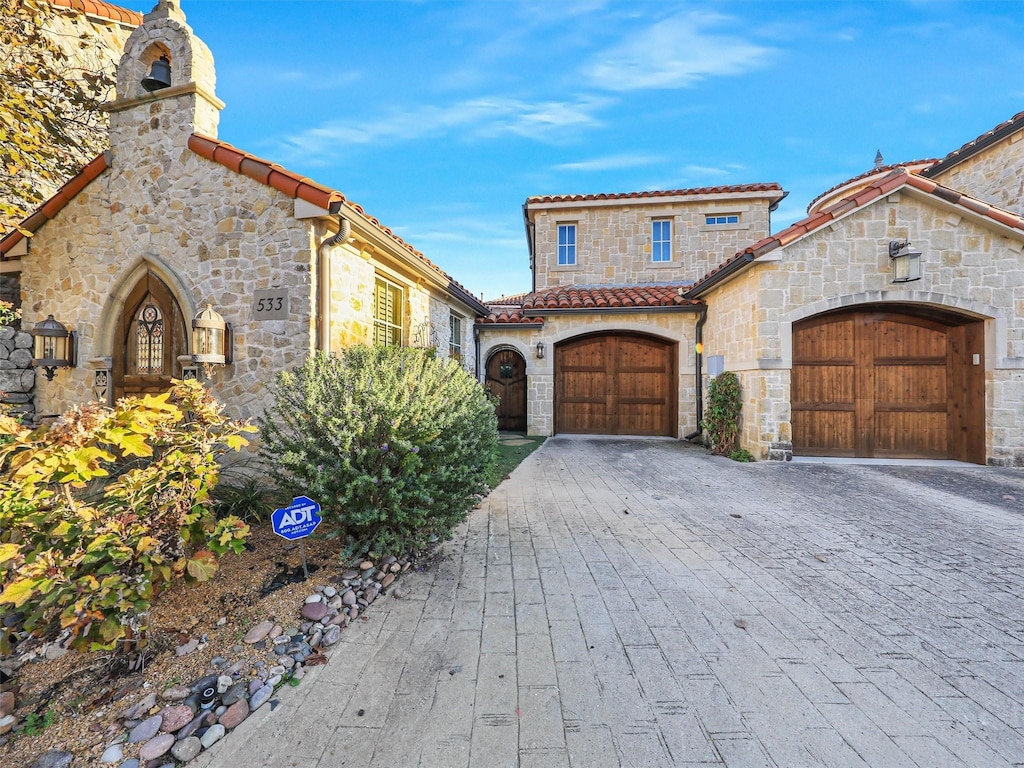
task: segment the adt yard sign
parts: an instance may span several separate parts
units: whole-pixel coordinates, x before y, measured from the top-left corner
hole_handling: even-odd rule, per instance
[[[272,513],[272,525],[274,533],[290,541],[303,538],[311,534],[321,521],[319,504],[306,496],[300,496],[295,498],[289,506],[277,509]]]

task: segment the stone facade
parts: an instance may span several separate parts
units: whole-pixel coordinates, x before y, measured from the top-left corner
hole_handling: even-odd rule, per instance
[[[533,228],[533,265],[536,291],[562,285],[619,285],[687,282],[696,280],[713,265],[740,249],[768,235],[771,203],[782,193],[769,197],[763,193],[740,192],[730,193],[685,195],[663,198],[629,198],[617,200],[558,203],[527,202]],[[672,261],[655,263],[652,258],[652,223],[655,219],[672,222]],[[559,224],[575,224],[577,231],[576,265],[558,266],[558,228]],[[739,223],[711,225],[705,224],[705,215],[737,214]]]
[[[976,198],[1024,216],[1024,128],[981,152],[973,155],[943,171],[928,175],[936,181],[946,186],[960,190]]]
[[[30,334],[11,327],[0,327],[0,402],[8,406],[5,410],[13,416],[32,422],[35,416],[35,408],[32,395],[36,377],[36,371],[31,365],[33,350],[33,340]]]
[[[612,330],[634,332],[654,336],[677,343],[677,388],[678,396],[676,437],[682,437],[696,430],[695,329],[697,314],[692,312],[639,312],[618,314],[610,318],[597,313],[549,315],[541,327],[518,327],[514,324],[486,329],[482,335],[480,356],[481,368],[496,350],[513,347],[525,358],[527,366],[527,434],[548,436],[554,434],[554,364],[557,344],[585,334]],[[541,360],[535,355],[538,342],[545,344],[546,355]]]
[[[107,106],[111,113],[111,145],[102,172],[38,228],[21,263],[21,291],[26,328],[52,314],[79,335],[78,365],[36,388],[39,413],[59,413],[76,403],[95,399],[94,375],[110,370],[117,346],[125,343],[120,326],[129,293],[148,272],[168,286],[187,323],[208,302],[233,326],[234,363],[212,368],[211,389],[233,417],[252,418],[268,405],[267,384],[275,373],[297,365],[319,347],[336,351],[373,340],[375,278],[382,275],[403,289],[403,344],[438,345],[442,357],[448,354],[448,317],[453,311],[469,319],[483,307],[445,289],[451,279],[346,200],[329,212],[248,175],[189,148],[195,133],[215,140],[220,103],[216,98],[212,55],[186,24],[174,1],[163,0],[130,37],[119,69],[117,99]],[[149,93],[137,85],[160,54],[171,59],[171,87]],[[254,291],[273,290],[287,297],[285,316],[262,320],[256,313]],[[349,240],[340,246],[327,244],[341,216],[352,225]]]
[[[1024,235],[998,230],[980,217],[947,210],[908,188],[880,199],[756,261],[751,269],[704,295],[709,308],[705,335],[705,355],[723,354],[726,369],[738,373],[745,396],[740,444],[760,459],[792,441],[789,412],[792,323],[830,310],[870,303],[888,303],[942,308],[985,321],[986,351],[986,451],[989,464],[1024,464]],[[910,240],[924,253],[921,280],[894,284],[886,245],[891,240]]]

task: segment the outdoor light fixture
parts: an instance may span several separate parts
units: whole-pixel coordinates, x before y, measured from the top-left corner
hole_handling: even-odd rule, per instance
[[[545,355],[545,347],[544,342],[541,341],[536,344],[536,357],[539,359],[543,359]]]
[[[902,283],[921,279],[921,259],[922,253],[911,248],[910,241],[894,241],[889,242],[888,248],[889,256],[893,264],[893,282]]]
[[[152,92],[171,86],[170,67],[170,62],[166,55],[162,55],[159,59],[153,61],[151,68],[150,74],[141,81],[142,87],[148,92]]]
[[[77,334],[67,328],[50,314],[47,319],[35,325],[31,332],[34,343],[34,355],[32,366],[42,369],[47,380],[52,382],[57,368],[76,366],[76,348]]]
[[[192,320],[192,342],[193,348],[192,361],[196,364],[203,364],[220,365],[232,363],[232,337],[231,326],[208,304],[206,308],[198,313]]]

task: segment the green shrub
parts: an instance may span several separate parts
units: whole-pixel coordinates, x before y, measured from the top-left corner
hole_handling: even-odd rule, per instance
[[[733,460],[733,461],[747,463],[756,461],[754,457],[747,449],[738,449],[733,451],[729,454],[729,458]]]
[[[51,428],[29,431],[9,417],[0,417],[0,433],[12,438],[0,451],[0,609],[24,612],[23,628],[41,635],[54,635],[61,629],[69,630],[74,645],[111,649],[145,631],[150,601],[157,589],[179,577],[200,582],[211,577],[217,567],[217,557],[229,551],[240,552],[249,527],[233,516],[215,520],[210,495],[218,476],[217,455],[248,443],[242,434],[255,428],[228,420],[208,392],[198,382],[176,382],[170,393],[123,399],[112,410],[95,403],[70,409]]]
[[[275,508],[285,506],[291,499],[284,499],[284,494],[267,482],[264,468],[255,466],[256,462],[246,460],[238,463],[222,465],[217,485],[212,489],[215,515],[219,518],[234,516],[250,524],[266,522]]]
[[[708,434],[709,446],[714,454],[729,455],[735,449],[741,409],[740,385],[736,373],[725,371],[712,379],[708,392],[708,404],[701,424]]]
[[[437,358],[431,350],[361,345],[338,355],[317,354],[295,370],[278,374],[272,387],[275,403],[260,420],[261,451],[278,486],[293,495],[306,495],[320,503],[324,522],[321,527],[328,536],[341,538],[344,557],[365,549],[387,552],[423,545],[432,536],[446,539],[486,490],[486,477],[497,447],[497,426],[493,404],[483,387],[454,360]]]

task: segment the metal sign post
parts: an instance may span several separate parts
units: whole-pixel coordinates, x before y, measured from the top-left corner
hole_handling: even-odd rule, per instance
[[[304,577],[308,579],[308,572],[304,542],[304,538],[312,533],[322,520],[319,514],[321,510],[320,504],[305,496],[297,496],[289,506],[275,510],[271,517],[273,532],[289,541],[299,540]]]

